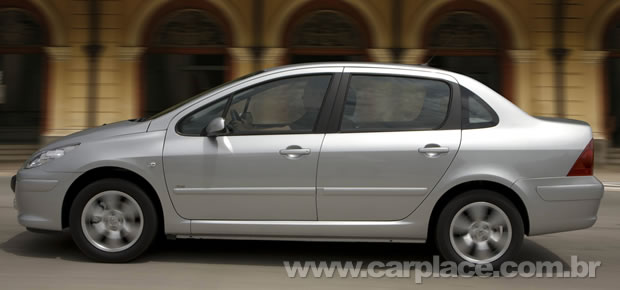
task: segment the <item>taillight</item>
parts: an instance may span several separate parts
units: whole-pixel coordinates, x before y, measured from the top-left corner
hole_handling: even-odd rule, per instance
[[[593,175],[594,153],[593,140],[591,140],[585,148],[568,173],[567,176],[589,176]]]

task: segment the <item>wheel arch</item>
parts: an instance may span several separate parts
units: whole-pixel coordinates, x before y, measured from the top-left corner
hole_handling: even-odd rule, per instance
[[[157,215],[160,220],[160,229],[163,234],[163,224],[164,220],[163,209],[161,202],[154,187],[143,177],[133,171],[124,168],[112,166],[105,166],[91,169],[85,172],[81,175],[72,183],[67,191],[63,200],[61,213],[62,229],[69,227],[69,212],[72,204],[80,191],[89,184],[98,180],[109,178],[120,178],[136,184],[138,186],[143,189],[153,203],[156,209]]]
[[[429,238],[434,236],[435,226],[442,210],[448,203],[450,201],[459,195],[470,190],[481,189],[487,189],[498,193],[509,199],[515,206],[519,212],[523,221],[525,234],[529,236],[530,227],[529,216],[524,202],[518,194],[510,188],[500,183],[484,180],[478,180],[474,181],[470,181],[459,184],[451,188],[443,194],[435,204],[430,217],[427,235]]]

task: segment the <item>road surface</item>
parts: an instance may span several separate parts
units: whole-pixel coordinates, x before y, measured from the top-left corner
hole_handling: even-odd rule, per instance
[[[620,278],[620,191],[606,191],[599,214],[599,220],[592,229],[527,238],[518,257],[523,261],[560,261],[568,266],[572,255],[577,255],[581,260],[602,262],[595,278],[426,278],[421,285],[416,285],[413,278],[288,278],[282,261],[304,260],[353,261],[430,261],[433,253],[429,247],[422,245],[375,243],[324,243],[245,241],[183,240],[164,241],[142,258],[130,264],[101,264],[88,261],[74,245],[68,234],[47,235],[28,232],[16,222],[16,212],[12,207],[13,194],[9,188],[9,178],[0,176],[0,288],[5,289],[239,289],[441,289],[463,288],[490,289],[506,288],[519,289],[617,289]]]

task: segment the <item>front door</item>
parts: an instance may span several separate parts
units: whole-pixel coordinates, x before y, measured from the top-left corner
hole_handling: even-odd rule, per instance
[[[267,81],[241,90],[186,115],[168,130],[164,150],[164,163],[167,186],[176,210],[183,218],[206,220],[316,220],[316,172],[319,152],[325,134],[316,131],[316,126],[324,97],[332,80],[332,73],[303,75]],[[200,132],[214,117],[224,116],[229,132],[223,136],[213,137],[200,136]]]
[[[317,203],[319,220],[343,220],[352,221],[367,220],[382,221],[403,219],[413,211],[438,182],[457,153],[460,143],[460,128],[448,128],[447,121],[451,95],[451,85],[446,81],[406,75],[385,76],[353,74],[350,79],[338,132],[326,134],[320,156],[317,181]]]

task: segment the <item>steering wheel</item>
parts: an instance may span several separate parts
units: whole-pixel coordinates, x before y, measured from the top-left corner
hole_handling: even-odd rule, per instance
[[[240,114],[234,109],[232,109],[231,112],[231,117],[233,121],[240,121],[242,119]]]

